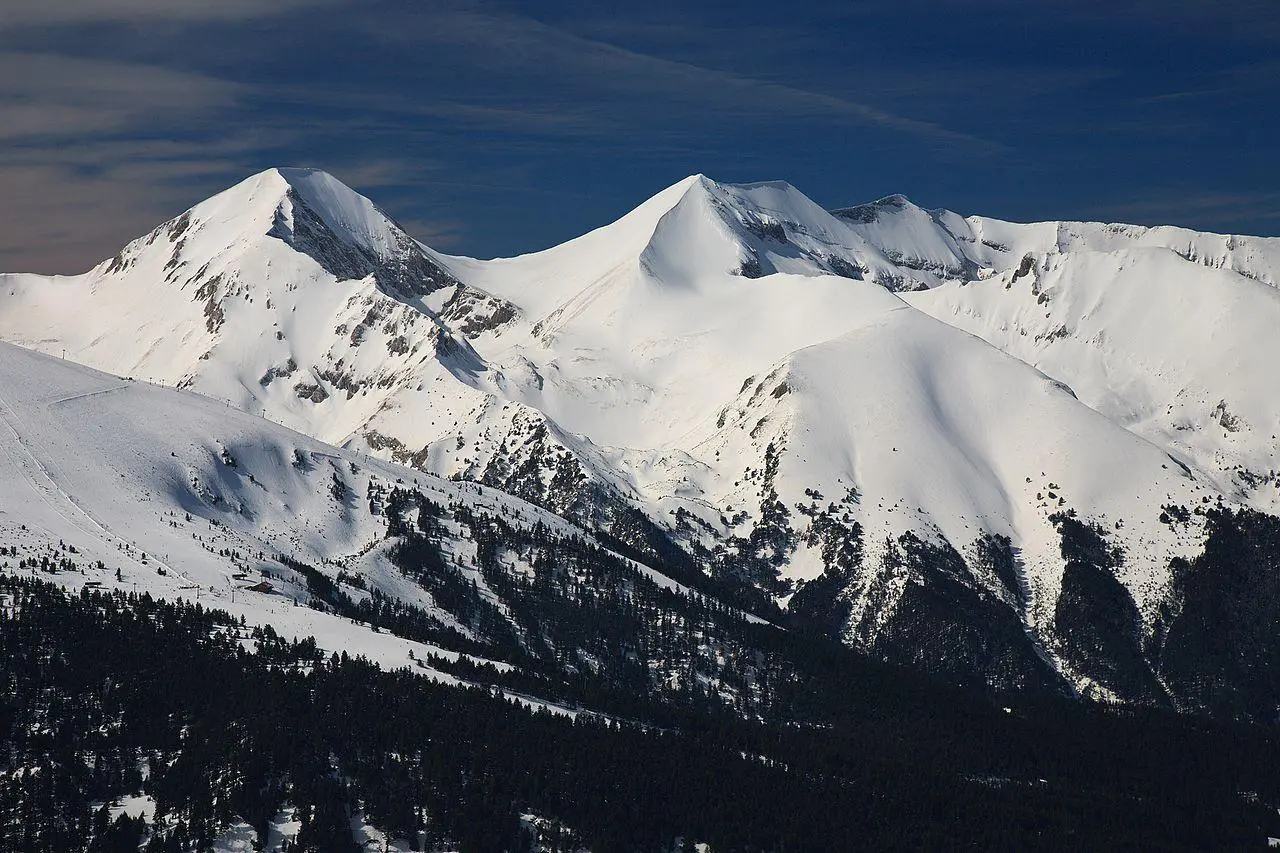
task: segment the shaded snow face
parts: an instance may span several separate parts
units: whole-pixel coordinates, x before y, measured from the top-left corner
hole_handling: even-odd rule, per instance
[[[275,212],[269,236],[276,237],[315,261],[329,274],[340,281],[374,276],[383,292],[401,299],[421,298],[443,288],[458,285],[457,280],[427,256],[414,240],[365,199],[352,192],[325,173],[287,170],[283,173],[290,185]]]

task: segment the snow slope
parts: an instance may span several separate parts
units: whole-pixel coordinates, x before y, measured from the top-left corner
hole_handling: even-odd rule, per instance
[[[1274,513],[1280,506],[1275,436],[1280,430],[1280,396],[1269,376],[1280,329],[1280,241],[1090,223],[1016,224],[919,208],[901,195],[829,213],[781,181],[733,186],[695,175],[663,191],[614,223],[544,252],[490,262],[443,255],[415,242],[370,202],[323,173],[271,169],[192,209],[82,277],[0,276],[0,337],[117,372],[190,388],[318,438],[447,475],[486,482],[657,554],[665,535],[714,573],[742,576],[785,603],[816,579],[838,576],[839,630],[850,642],[899,658],[907,647],[879,645],[919,603],[912,590],[941,582],[902,555],[926,542],[934,561],[958,560],[951,602],[980,628],[992,619],[1021,627],[1039,654],[1089,690],[1090,678],[1060,656],[1054,620],[1065,570],[1053,514],[1074,512],[1126,555],[1116,574],[1147,632],[1169,593],[1169,560],[1196,554],[1204,534],[1201,518],[1179,526],[1158,521],[1165,507],[1238,502]],[[1008,541],[1010,567],[997,572],[983,555],[991,541]],[[636,508],[658,532],[637,527]],[[297,546],[319,549],[304,532]]]
[[[312,597],[303,578],[274,559],[278,553],[318,567],[333,579],[342,573],[360,579],[360,588],[339,582],[355,598],[374,589],[413,606],[466,635],[469,631],[386,558],[387,519],[364,509],[370,486],[411,488],[441,505],[460,505],[474,513],[499,517],[518,528],[539,525],[567,536],[585,535],[558,517],[502,493],[469,484],[451,482],[333,447],[202,396],[99,372],[7,344],[0,344],[0,541],[17,552],[0,559],[0,569],[17,572],[19,562],[70,559],[82,570],[53,575],[66,586],[92,585],[202,602],[295,638],[315,637],[322,649],[361,654],[387,667],[414,666],[444,682],[458,679],[420,664],[429,654],[456,661],[457,651],[410,640],[305,605]],[[457,530],[441,544],[445,555],[470,553],[476,547],[463,531]],[[266,593],[247,588],[265,579],[274,589]],[[650,575],[674,590],[682,586],[654,572]]]
[[[1161,248],[1171,250],[1190,262],[1214,269],[1227,269],[1274,286],[1280,261],[1280,238],[1212,234],[1169,226],[1150,227],[1109,223],[1059,221],[1019,224],[982,216],[963,216],[945,209],[925,210],[899,194],[870,203],[832,211],[833,215],[884,256],[892,260],[910,284],[907,289],[922,289],[951,281],[966,281],[1018,267],[1027,255],[1063,254]]]
[[[1280,510],[1280,442],[1280,394],[1273,366],[1280,362],[1280,289],[1232,271],[1195,264],[1164,248],[1126,248],[1037,256],[1026,275],[1003,274],[965,285],[951,284],[909,297],[914,306],[984,339],[1067,384],[1084,401],[1115,422],[1158,445],[1236,499],[1273,513]]]
[[[839,502],[852,488],[859,496],[844,508],[863,526],[871,549],[908,531],[927,531],[962,550],[983,533],[1009,537],[1020,546],[1033,588],[1032,613],[1038,623],[1051,618],[1061,571],[1058,537],[1047,516],[1070,506],[1116,531],[1133,555],[1124,579],[1142,608],[1154,604],[1165,581],[1169,557],[1186,555],[1197,541],[1157,522],[1161,504],[1188,504],[1217,493],[1189,477],[1156,446],[1120,428],[1080,402],[1067,389],[1027,365],[904,305],[882,290],[859,311],[857,327],[844,335],[797,351],[748,387],[725,409],[723,425],[696,446],[702,456],[748,459],[750,469],[763,470],[769,444],[782,451],[773,485],[787,506]],[[738,506],[759,504],[759,477],[744,477],[739,488],[722,481],[711,503]],[[808,499],[806,488],[825,497]],[[863,566],[875,570],[873,556]]]
[[[1280,509],[1276,434],[1280,434],[1280,398],[1270,366],[1280,358],[1280,290],[1280,239],[1204,233],[1170,226],[1153,227],[1081,222],[1012,223],[978,216],[964,218],[948,211],[924,211],[901,196],[835,212],[889,254],[921,272],[945,271],[906,299],[914,306],[979,337],[1069,385],[1082,400],[1117,423],[1154,442],[1237,499],[1270,513]]]

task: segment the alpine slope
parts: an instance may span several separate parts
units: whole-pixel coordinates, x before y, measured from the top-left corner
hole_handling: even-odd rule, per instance
[[[1195,704],[1162,652],[1194,598],[1188,577],[1207,571],[1206,546],[1227,518],[1271,518],[1280,512],[1280,388],[1269,374],[1280,359],[1280,239],[1206,234],[1176,228],[1061,222],[1018,224],[918,207],[901,195],[829,212],[783,181],[728,186],[698,174],[662,191],[617,221],[547,251],[488,261],[445,255],[419,243],[371,202],[322,171],[272,168],[194,207],[81,276],[0,275],[0,339],[104,371],[122,385],[78,405],[154,406],[162,424],[166,393],[130,379],[186,390],[205,422],[162,427],[192,431],[209,459],[220,418],[250,431],[228,453],[292,458],[274,430],[309,436],[306,453],[365,454],[386,479],[403,464],[443,490],[468,480],[691,584],[703,577],[739,604],[772,619],[800,618],[877,657],[945,674],[975,673],[998,687],[1051,683],[1104,699]],[[373,532],[317,519],[307,501],[326,506],[328,481],[272,485],[279,504],[271,513],[240,496],[255,539],[281,551],[284,536],[302,561],[350,557]],[[51,447],[37,465],[20,452],[40,407],[10,417],[15,464],[38,493],[41,470],[92,468]],[[89,537],[94,521],[64,500],[45,526]],[[5,352],[38,386],[43,368]],[[173,483],[205,482],[213,472],[184,470]]]

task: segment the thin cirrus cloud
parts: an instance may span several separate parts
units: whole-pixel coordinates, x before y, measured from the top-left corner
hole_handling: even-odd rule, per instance
[[[1205,39],[1206,49],[1215,47],[1210,38],[1225,37],[1251,42],[1273,42],[1280,34],[1280,10],[1274,0],[1091,0],[1041,0],[1033,4],[1020,0],[897,0],[893,6],[899,13],[911,15],[931,14],[944,21],[960,12],[968,16],[998,15],[1026,25],[1030,35],[1051,25],[1058,28],[1089,27],[1108,30],[1136,30],[1149,40],[1161,33],[1175,32],[1192,34]],[[885,7],[879,0],[851,0],[846,4],[847,14],[857,17],[882,14]]]
[[[135,27],[167,27],[169,35],[194,25],[230,25],[336,4],[331,0],[84,0],[0,3],[0,35],[11,47],[38,44],[53,48],[45,52],[0,49],[0,197],[8,201],[0,207],[0,269],[68,273],[84,270],[195,198],[238,177],[268,143],[261,133],[246,133],[224,118],[238,110],[247,91],[244,85],[198,71],[128,59],[126,49],[113,57],[110,42]],[[95,40],[96,57],[82,56],[77,48],[58,51],[59,35],[88,26],[116,27],[108,37]]]
[[[636,123],[637,115],[671,118],[673,111],[685,119],[771,123],[799,117],[849,123],[886,130],[958,149],[965,155],[1004,150],[1001,144],[930,121],[901,114],[848,97],[634,50],[522,16],[469,9],[430,9],[416,13],[400,26],[393,20],[366,21],[361,24],[373,39],[411,53],[429,53],[482,68],[486,76],[526,82],[521,94],[526,94],[531,83],[542,83],[537,91],[550,93],[562,110],[554,113],[518,110],[505,103],[498,109],[445,101],[419,107],[474,119],[528,119],[540,129],[580,132],[623,130]],[[629,120],[618,121],[618,112],[625,110]]]
[[[10,200],[0,211],[0,269],[75,272],[93,264],[110,245],[137,236],[136,229],[160,216],[180,194],[174,184],[215,173],[238,154],[234,133],[199,143],[174,141],[201,128],[208,116],[236,104],[237,86],[205,75],[121,61],[90,59],[49,54],[1,52],[0,63],[0,197]]]
[[[114,252],[131,239],[145,233],[193,201],[191,186],[219,186],[227,182],[227,163],[217,161],[220,152],[203,150],[177,151],[163,141],[142,140],[86,147],[79,158],[44,157],[33,151],[6,152],[0,164],[0,197],[15,202],[0,206],[0,270],[66,274],[82,272]],[[111,150],[117,158],[109,168],[99,168],[98,157]],[[227,161],[234,162],[234,151],[226,151]]]
[[[236,85],[204,75],[122,61],[84,59],[64,55],[0,52],[0,106],[4,111],[4,121],[0,123],[0,141],[51,136],[71,136],[114,131],[153,121],[158,112],[176,121],[235,103]]]
[[[52,2],[19,1],[0,4],[0,28],[26,26],[75,25],[94,23],[237,21],[278,15],[284,12],[306,7],[328,5],[332,0],[214,0],[58,0]]]

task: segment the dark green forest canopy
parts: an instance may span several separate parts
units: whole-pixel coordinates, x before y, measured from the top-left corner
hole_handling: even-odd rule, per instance
[[[677,837],[710,843],[715,851],[981,847],[988,848],[1161,849],[1257,846],[1279,832],[1280,754],[1274,729],[1148,709],[1116,710],[1048,698],[1013,701],[931,684],[902,672],[891,680],[869,665],[847,671],[846,702],[818,709],[826,723],[764,724],[701,708],[667,707],[663,724],[535,712],[484,687],[457,689],[405,671],[385,672],[362,660],[322,654],[311,641],[291,642],[198,606],[91,592],[73,595],[42,582],[5,577],[0,582],[7,604],[0,616],[1,727],[0,848],[16,851],[111,850],[189,850],[204,847],[236,816],[261,830],[286,802],[302,819],[299,850],[351,850],[350,813],[357,809],[388,834],[475,851],[529,849],[534,832],[522,815],[537,815],[544,845],[554,837],[598,851],[668,850]],[[108,819],[92,806],[142,790],[158,803],[154,824]]]

